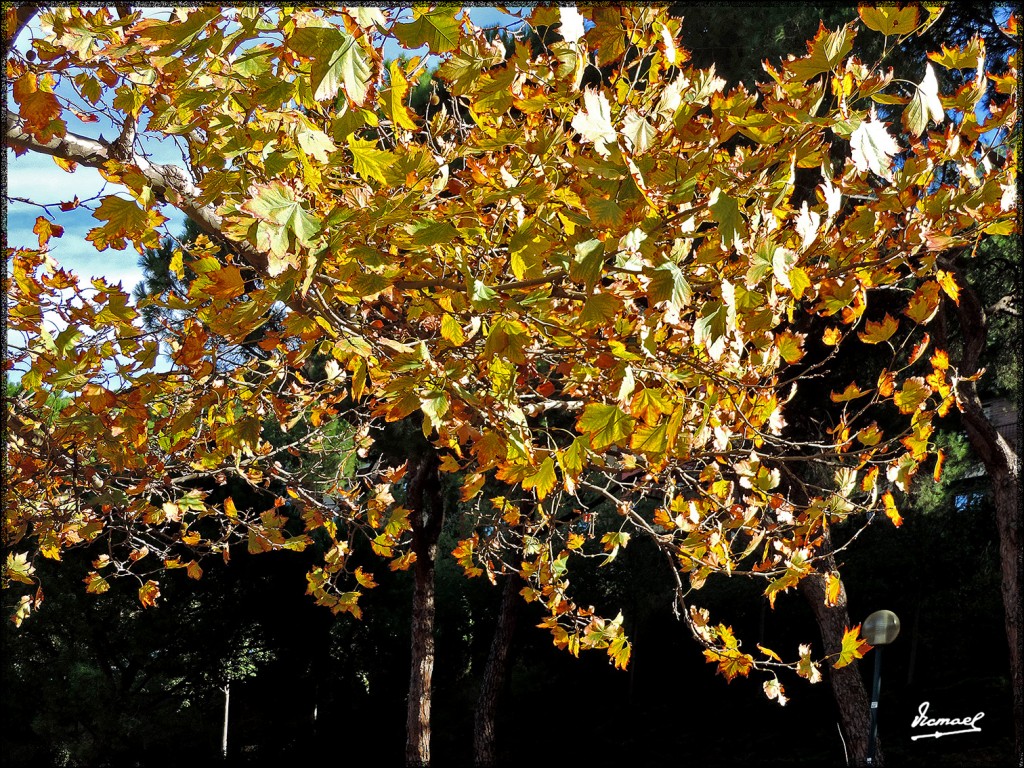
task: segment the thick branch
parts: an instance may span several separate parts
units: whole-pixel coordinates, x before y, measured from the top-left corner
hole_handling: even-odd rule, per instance
[[[992,315],[1000,313],[1004,313],[1018,318],[1022,315],[1016,306],[1017,300],[1016,296],[1010,294],[1002,297],[996,302],[990,306],[985,310],[987,315]]]
[[[17,8],[16,13],[16,21],[13,29],[8,31],[8,36],[5,42],[10,48],[17,39],[21,32],[38,13],[40,10],[40,6],[30,5],[22,5]]]
[[[264,276],[269,268],[267,255],[247,244],[228,240],[222,233],[222,217],[216,213],[215,206],[197,203],[202,191],[190,180],[186,170],[174,165],[152,163],[131,151],[131,145],[134,140],[134,123],[128,118],[121,136],[116,143],[98,140],[72,133],[43,142],[22,130],[19,116],[9,110],[6,114],[5,137],[8,146],[54,156],[89,167],[102,168],[109,160],[122,160],[125,164],[137,167],[156,194],[165,199],[170,197],[176,200],[175,205],[199,226],[200,230],[238,255]]]

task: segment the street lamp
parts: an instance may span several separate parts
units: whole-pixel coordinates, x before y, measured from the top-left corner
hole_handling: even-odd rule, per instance
[[[889,644],[895,640],[899,633],[900,623],[895,613],[887,610],[873,612],[862,624],[862,636],[871,646],[878,647],[875,659],[868,750],[867,761],[868,765],[874,765],[877,727],[877,716],[880,687],[880,670],[882,646]]]

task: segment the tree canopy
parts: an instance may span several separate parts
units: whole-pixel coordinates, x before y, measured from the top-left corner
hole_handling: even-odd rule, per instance
[[[571,652],[602,648],[620,668],[631,655],[621,613],[576,602],[570,581],[578,558],[614,559],[637,536],[654,543],[677,579],[676,607],[727,680],[762,668],[766,695],[786,701],[775,671],[786,666],[813,682],[821,676],[808,644],[784,658],[772,649],[745,652],[733,631],[692,602],[705,579],[720,574],[758,579],[769,602],[813,573],[825,572],[827,603],[836,601],[840,584],[827,559],[879,513],[899,526],[902,496],[919,469],[940,474],[933,420],[955,408],[959,373],[925,331],[943,301],[958,301],[960,285],[940,257],[1016,230],[1016,57],[992,70],[977,39],[930,54],[922,79],[909,83],[852,51],[860,36],[894,41],[926,30],[937,11],[863,7],[857,20],[817,33],[802,55],[766,65],[763,84],[728,88],[713,68],[695,69],[679,40],[682,21],[655,7],[532,8],[528,24],[559,33],[507,51],[456,9],[176,9],[173,25],[124,7],[44,9],[30,55],[10,54],[6,66],[17,111],[7,111],[6,140],[15,153],[48,153],[66,171],[90,165],[123,191],[101,199],[88,238],[98,250],[155,249],[167,205],[183,211],[202,231],[189,250],[172,253],[173,287],[138,302],[100,277],[87,286],[48,256],[47,244],[63,230],[47,216],[37,220],[38,242],[10,248],[9,324],[27,340],[12,347],[7,369],[21,370],[22,393],[11,401],[5,584],[25,584],[15,617],[24,620],[42,601],[33,563],[104,536],[112,544],[86,577],[89,591],[102,592],[112,577],[136,577],[144,606],[158,602],[160,572],[180,567],[199,578],[203,556],[226,556],[240,539],[254,552],[318,546],[323,555],[307,574],[309,593],[334,612],[361,615],[379,563],[402,570],[419,560],[412,517],[430,471],[457,476],[468,518],[454,555],[469,576],[519,574],[526,601],[542,603],[553,642]],[[826,393],[829,409],[813,432],[788,428],[803,389],[833,368],[840,350],[881,361]],[[423,119],[408,108],[408,95],[433,56],[450,98]],[[182,165],[154,163],[144,152],[146,138],[181,137]],[[111,142],[70,131],[70,116],[89,124],[102,115],[119,133]],[[854,626],[829,662],[841,668],[868,650]],[[379,446],[398,430],[423,437],[404,461]],[[180,324],[146,328],[146,307],[182,312]],[[259,354],[219,358],[225,344],[249,344],[260,328]],[[383,60],[384,37],[426,54]],[[604,512],[600,537],[587,521]]]

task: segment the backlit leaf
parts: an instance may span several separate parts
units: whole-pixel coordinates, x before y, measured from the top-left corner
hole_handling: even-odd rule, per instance
[[[534,473],[526,475],[522,481],[522,487],[526,490],[534,490],[537,496],[538,500],[543,500],[555,487],[557,478],[556,478],[554,462],[551,456],[548,456]]]
[[[377,149],[377,145],[375,141],[360,139],[351,134],[346,141],[353,157],[353,168],[358,175],[365,180],[373,179],[383,184],[387,184],[387,178],[384,173],[397,159],[390,151]]]
[[[878,344],[886,341],[895,333],[898,328],[898,321],[887,313],[881,321],[867,321],[863,332],[858,333],[858,337],[865,343],[870,344]]]
[[[572,120],[572,128],[580,133],[585,141],[594,144],[595,149],[601,156],[608,157],[617,140],[616,132],[611,122],[610,105],[604,94],[593,90],[588,90],[583,94],[584,108],[580,110]]]
[[[314,98],[319,101],[335,99],[340,88],[344,87],[345,93],[352,102],[361,106],[366,100],[372,71],[365,53],[354,37],[344,30],[324,27],[303,27],[296,30],[286,42],[289,48],[312,59],[310,83]]]
[[[615,405],[608,405],[596,403],[587,405],[577,423],[578,432],[589,436],[591,448],[600,451],[614,444],[622,443],[632,430],[635,420]]]
[[[919,24],[919,13],[918,8],[911,6],[902,7],[892,6],[859,6],[858,13],[865,26],[886,36],[893,35],[903,36],[913,32]]]
[[[852,628],[846,628],[843,636],[841,650],[838,658],[834,663],[834,667],[838,669],[848,665],[857,659],[862,658],[872,647],[859,636],[861,625],[858,625]]]
[[[885,514],[892,522],[894,526],[898,528],[902,525],[902,518],[900,515],[893,496],[891,492],[887,491],[883,496],[883,506]]]
[[[439,7],[429,11],[422,7],[414,7],[413,12],[414,18],[412,22],[395,24],[392,29],[392,33],[399,42],[408,49],[428,45],[431,53],[442,53],[456,49],[458,45],[460,23],[455,17],[457,9],[450,7]]]
[[[891,157],[899,153],[899,147],[882,122],[873,119],[861,123],[854,131],[850,139],[853,163],[856,169],[863,172],[869,170],[883,178],[892,179]]]

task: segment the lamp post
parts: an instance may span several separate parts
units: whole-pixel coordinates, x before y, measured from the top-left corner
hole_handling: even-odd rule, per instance
[[[877,648],[874,667],[873,686],[867,761],[867,765],[874,765],[875,757],[877,726],[877,716],[880,687],[880,681],[881,647],[894,641],[899,634],[900,626],[899,620],[895,613],[887,610],[873,612],[862,624],[862,635],[869,644]]]

